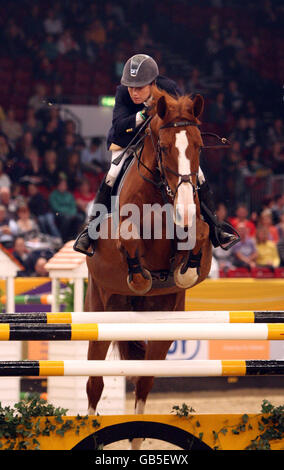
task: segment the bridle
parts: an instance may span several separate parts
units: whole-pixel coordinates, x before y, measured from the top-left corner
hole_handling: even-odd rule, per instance
[[[199,127],[198,123],[194,121],[176,121],[165,124],[159,128],[157,142],[156,144],[151,126],[151,116],[147,120],[146,133],[143,135],[143,141],[147,134],[150,136],[156,155],[157,167],[159,171],[160,180],[158,181],[148,178],[140,172],[140,165],[147,169],[148,172],[155,176],[154,172],[143,163],[141,157],[142,155],[143,145],[138,156],[135,151],[135,153],[137,160],[138,171],[141,177],[163,191],[164,189],[168,195],[173,201],[181,184],[188,183],[192,185],[194,198],[195,197],[198,189],[198,172],[192,172],[188,174],[182,174],[175,171],[168,167],[163,161],[163,154],[167,153],[165,148],[161,147],[160,136],[160,131],[164,129],[185,127],[192,126]],[[216,134],[209,132],[201,132],[201,136],[207,135],[215,138],[221,142],[221,145],[208,145],[200,147],[200,151],[203,149],[211,149],[224,148],[230,146],[229,142],[225,137],[221,138]],[[181,179],[174,190],[171,189],[167,179],[166,172],[169,172]],[[195,185],[192,180],[192,179],[195,175],[196,179]],[[141,144],[141,138],[138,143]]]

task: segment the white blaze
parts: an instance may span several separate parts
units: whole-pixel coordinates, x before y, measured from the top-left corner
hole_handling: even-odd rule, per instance
[[[196,212],[196,207],[194,203],[193,190],[191,183],[181,183],[179,187],[176,195],[175,204],[174,219],[176,224],[181,226],[185,226],[192,227],[193,218]],[[186,156],[186,150],[188,146],[188,141],[185,130],[176,133],[176,147],[178,150],[178,173],[184,175],[190,174],[191,172],[190,160]],[[181,180],[181,177],[179,177],[178,184]]]

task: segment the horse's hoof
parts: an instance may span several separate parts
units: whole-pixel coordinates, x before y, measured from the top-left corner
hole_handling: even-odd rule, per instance
[[[186,289],[193,286],[196,282],[198,279],[198,275],[197,268],[188,268],[185,273],[181,274],[182,266],[184,265],[180,265],[175,269],[174,274],[174,280],[177,287],[181,288]]]
[[[151,290],[152,286],[152,277],[150,271],[144,268],[143,271],[144,276],[140,273],[132,275],[132,280],[130,280],[130,276],[128,274],[127,278],[127,282],[129,289],[133,292],[138,295],[144,295]]]

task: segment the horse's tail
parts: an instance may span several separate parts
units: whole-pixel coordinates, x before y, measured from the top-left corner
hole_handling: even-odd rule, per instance
[[[145,357],[146,346],[146,342],[142,341],[118,341],[117,343],[121,359],[124,360],[143,360]]]

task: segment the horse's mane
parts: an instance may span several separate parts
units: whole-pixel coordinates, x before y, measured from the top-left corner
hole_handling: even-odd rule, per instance
[[[194,116],[193,111],[193,104],[192,95],[188,94],[180,96],[174,96],[170,94],[164,90],[162,90],[155,85],[154,84],[152,90],[153,102],[152,111],[151,113],[153,117],[156,113],[156,106],[159,99],[163,96],[165,97],[168,108],[177,114],[200,124],[200,121]]]

